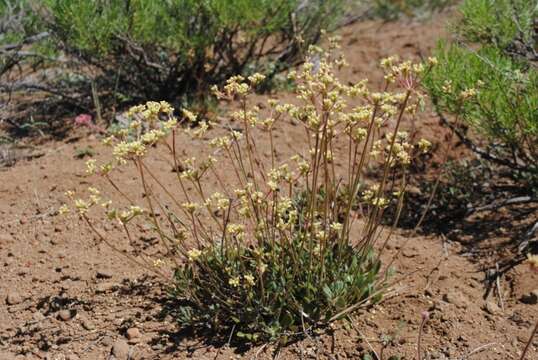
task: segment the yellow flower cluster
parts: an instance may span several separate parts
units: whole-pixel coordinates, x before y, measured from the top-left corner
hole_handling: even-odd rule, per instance
[[[427,153],[430,149],[432,145],[431,142],[425,139],[420,139],[418,143],[417,144],[419,148],[422,153]]]
[[[369,207],[386,208],[393,199],[389,194],[399,197],[403,194],[395,187],[388,187],[384,179],[364,190],[361,176],[374,160],[384,161],[397,174],[398,166],[410,165],[413,146],[407,133],[397,130],[404,113],[413,115],[419,105],[416,85],[425,69],[425,65],[402,62],[393,57],[382,60],[381,64],[386,73],[387,87],[377,92],[369,90],[367,80],[347,84],[340,82],[334,71],[348,65],[343,57],[334,57],[313,46],[308,59],[301,69],[290,72],[289,77],[297,82],[297,101],[292,104],[269,100],[268,107],[249,106],[248,96],[254,88],[265,80],[265,76],[257,73],[247,77],[235,76],[229,79],[220,91],[216,86],[212,90],[219,99],[239,99],[241,105],[229,115],[234,127],[224,131],[224,126],[199,119],[195,112],[182,108],[180,119],[198,125],[176,132],[178,121],[174,116],[174,110],[167,102],[151,102],[130,108],[127,113],[130,123],[102,141],[111,147],[115,160],[99,165],[94,158],[86,162],[87,173],[106,175],[116,166],[135,161],[144,185],[144,195],[150,202],[149,207],[166,209],[165,221],[160,221],[137,205],[113,208],[111,202],[102,200],[98,190],[90,187],[88,199],[74,199],[78,212],[84,216],[94,204],[100,204],[111,221],[117,221],[127,229],[127,224],[139,215],[154,222],[160,237],[171,244],[171,249],[185,255],[190,262],[204,261],[203,247],[218,241],[225,246],[263,244],[270,240],[283,242],[298,239],[312,241],[310,249],[315,248],[320,259],[326,243],[335,239],[348,241],[351,212],[358,200]],[[278,145],[273,142],[280,135],[274,125],[287,119],[302,126],[306,132],[308,144],[287,162],[281,162]],[[158,143],[171,152],[179,186],[168,193],[166,181],[160,182],[151,171],[151,164],[141,160]],[[254,273],[241,272],[235,267],[230,267],[228,282],[231,287],[255,286],[257,272],[264,272],[269,253],[262,249]],[[179,155],[175,146],[185,136],[212,147],[210,157],[201,150],[197,158]],[[270,152],[259,153],[257,147],[259,134],[269,136]],[[423,153],[430,149],[431,143],[423,138],[415,145]],[[198,241],[198,248],[185,248],[187,238]],[[163,187],[167,194],[164,201],[153,191]],[[391,91],[393,82],[405,91]],[[174,199],[176,189],[183,192],[181,199]],[[337,41],[332,38],[329,47],[338,49]],[[342,154],[349,154],[349,161],[342,161]],[[349,164],[349,174],[340,174],[345,168]],[[475,96],[470,88],[465,96]],[[69,209],[61,207],[58,212],[65,213]],[[221,191],[211,190],[217,183]],[[436,61],[431,58],[428,62],[432,67]],[[174,141],[171,145],[169,137],[172,132]],[[229,184],[229,176],[236,176]],[[106,176],[111,182],[114,176]],[[219,177],[223,171],[227,176]],[[353,106],[348,105],[353,98]]]
[[[191,261],[195,261],[199,259],[202,254],[202,251],[198,249],[194,248],[196,249],[192,249],[187,252],[188,259]]]
[[[205,206],[210,207],[214,207],[216,210],[223,211],[227,210],[230,204],[230,199],[226,198],[222,193],[216,192],[211,195],[205,202]]]

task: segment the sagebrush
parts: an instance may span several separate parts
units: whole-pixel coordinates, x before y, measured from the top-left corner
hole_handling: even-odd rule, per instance
[[[4,0],[0,10],[0,28],[4,18],[7,36],[0,37],[0,58],[0,65],[4,63],[0,79],[0,88],[11,95],[13,119],[18,119],[19,114],[41,117],[61,109],[80,112],[90,112],[102,118],[105,112],[109,118],[133,104],[148,100],[165,100],[177,106],[196,106],[206,111],[209,89],[213,84],[222,85],[231,75],[240,74],[247,76],[257,72],[265,73],[266,79],[260,88],[270,88],[277,74],[302,60],[309,45],[317,42],[322,30],[334,27],[341,13],[341,1],[300,0],[210,0],[206,1],[190,0],[157,1],[149,0],[118,0],[98,1],[76,0]],[[32,101],[15,101],[27,93],[33,93]],[[17,71],[25,66],[31,73]]]

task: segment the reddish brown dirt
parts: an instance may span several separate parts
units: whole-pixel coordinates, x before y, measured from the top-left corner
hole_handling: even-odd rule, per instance
[[[373,308],[356,313],[351,323],[336,323],[333,330],[279,349],[272,344],[244,351],[211,344],[211,340],[179,332],[170,319],[159,315],[165,296],[162,283],[114,254],[103,244],[97,244],[91,232],[77,219],[58,216],[57,210],[64,200],[63,193],[69,189],[84,189],[89,185],[84,173],[84,161],[73,158],[76,150],[91,146],[100,158],[107,152],[94,137],[80,130],[76,141],[53,142],[40,146],[42,157],[20,161],[0,174],[0,359],[108,359],[113,347],[123,340],[132,359],[185,359],[270,358],[277,355],[285,359],[305,358],[358,359],[371,347],[380,353],[382,336],[392,336],[393,340],[384,351],[384,359],[394,354],[406,359],[415,359],[421,313],[427,309],[432,316],[425,326],[423,341],[424,359],[458,359],[482,346],[470,359],[518,359],[538,315],[538,307],[528,297],[538,286],[538,274],[532,274],[525,265],[519,265],[504,275],[500,282],[504,311],[499,305],[499,297],[494,294],[485,299],[485,275],[480,269],[480,262],[471,262],[461,255],[461,246],[457,241],[447,242],[443,238],[396,235],[385,255],[387,259],[401,249],[401,254],[396,261],[397,273],[394,286],[398,291]],[[394,23],[366,22],[352,25],[342,30],[344,51],[352,67],[346,78],[357,80],[366,77],[376,80],[380,78],[377,66],[379,59],[392,54],[413,58],[429,52],[444,27],[443,17],[436,17],[426,24],[402,21]],[[447,134],[432,113],[426,112],[416,122],[421,135],[442,146]],[[536,359],[538,343],[536,337],[526,359]],[[282,138],[289,140],[295,129],[281,129]],[[128,340],[128,328],[138,328],[140,335]],[[133,182],[128,179],[124,190],[136,189]],[[113,239],[118,230],[110,226],[107,232]],[[163,172],[171,172],[165,164],[155,164]],[[185,149],[197,145],[186,143]],[[128,252],[134,249],[123,245]]]

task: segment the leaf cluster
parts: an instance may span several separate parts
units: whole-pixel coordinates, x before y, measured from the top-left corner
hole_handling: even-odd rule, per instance
[[[381,291],[376,286],[381,265],[373,251],[363,252],[348,246],[343,250],[324,251],[322,260],[318,253],[309,250],[304,235],[299,231],[296,238],[284,247],[277,242],[264,244],[264,248],[244,247],[237,253],[224,255],[222,247],[216,246],[210,252],[206,252],[194,262],[178,269],[175,274],[175,285],[170,293],[172,297],[180,299],[197,299],[196,302],[184,304],[170,310],[176,317],[181,326],[187,326],[199,329],[209,329],[213,332],[225,336],[232,333],[241,340],[254,343],[261,341],[290,339],[306,333],[333,320],[331,318],[351,305],[370,299],[372,304],[381,298]],[[253,277],[253,283],[248,283],[244,277],[250,273]],[[232,279],[241,279],[237,286]],[[260,265],[266,270],[260,272]]]

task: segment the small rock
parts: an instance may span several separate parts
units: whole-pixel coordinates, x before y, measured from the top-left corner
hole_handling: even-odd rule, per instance
[[[129,328],[126,333],[128,339],[130,340],[138,338],[141,336],[141,333],[139,329],[137,328]]]
[[[417,255],[414,251],[408,250],[404,250],[402,253],[403,256],[405,257],[412,258],[417,256]]]
[[[73,354],[69,354],[68,356],[67,354],[66,360],[80,360],[80,359],[77,355]]]
[[[141,333],[139,329],[137,328],[131,328],[127,330],[126,335],[128,339],[128,343],[131,344],[135,344],[141,341]]]
[[[96,272],[96,278],[101,279],[108,279],[112,278],[113,275],[112,272],[105,270],[101,269]]]
[[[23,300],[22,296],[19,295],[21,294],[15,293],[11,293],[7,295],[6,299],[6,303],[9,305],[15,305],[21,303]]]
[[[443,296],[443,300],[448,303],[452,304],[459,308],[467,308],[468,304],[468,301],[462,293],[455,291],[451,291],[449,292],[444,294]]]
[[[83,319],[81,322],[82,327],[87,330],[90,331],[94,329],[95,329],[95,327],[92,322],[91,322],[87,319]]]
[[[74,310],[70,310],[66,309],[64,310],[60,310],[58,313],[58,318],[63,321],[68,321],[74,317],[75,315],[76,317],[76,311]]]
[[[102,344],[103,345],[107,347],[110,346],[112,346],[114,342],[112,338],[109,336],[105,336],[101,342]]]
[[[107,282],[103,283],[97,284],[95,291],[97,294],[102,293],[104,293],[115,290],[118,288],[119,288],[119,284],[111,282]]]
[[[492,315],[497,315],[502,313],[502,311],[497,304],[491,301],[488,301],[484,304],[483,309],[483,310]]]
[[[538,302],[538,289],[534,290],[530,293],[530,294],[522,296],[521,301],[526,304],[533,305],[537,304]]]
[[[34,312],[33,316],[32,316],[35,321],[41,321],[45,319],[45,315],[44,315],[39,311],[35,311],[37,312]]]
[[[128,360],[129,356],[129,346],[126,341],[122,340],[117,340],[113,345],[111,350],[111,354],[115,356],[116,359],[121,360]]]

